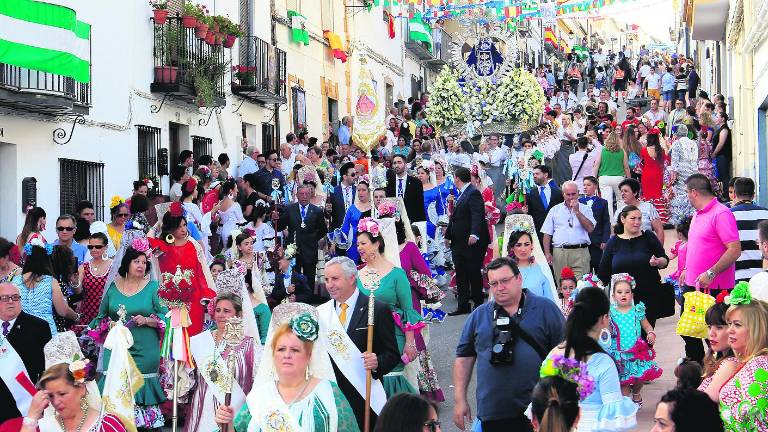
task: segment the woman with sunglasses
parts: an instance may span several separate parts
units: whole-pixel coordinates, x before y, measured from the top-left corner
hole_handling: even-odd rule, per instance
[[[107,253],[108,239],[106,235],[99,232],[91,234],[88,240],[88,249],[92,259],[79,267],[79,275],[82,299],[79,308],[81,315],[81,319],[75,324],[83,326],[87,325],[95,318],[98,313],[105,286],[113,261],[109,258]]]
[[[388,399],[382,410],[380,415],[377,420],[374,432],[437,432],[441,431],[441,426],[438,415],[438,407],[436,403],[420,395],[408,393],[400,393]]]
[[[114,196],[110,203],[110,208],[111,222],[107,226],[107,232],[113,244],[117,248],[121,247],[122,237],[125,230],[125,225],[131,215],[127,204],[118,196]]]

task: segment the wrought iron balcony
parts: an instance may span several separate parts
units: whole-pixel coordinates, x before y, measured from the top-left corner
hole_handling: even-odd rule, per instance
[[[445,30],[441,29],[439,43],[437,39],[433,41],[433,52],[431,53],[432,57],[426,60],[429,66],[438,69],[442,68],[445,65],[450,63],[450,50],[452,43],[452,37]]]
[[[420,60],[432,60],[435,58],[433,54],[429,49],[429,46],[425,42],[411,39],[410,32],[408,30],[404,31],[405,42],[405,46]]]
[[[0,107],[27,112],[47,115],[88,114],[91,103],[91,88],[90,84],[81,83],[71,78],[60,75],[0,63]]]
[[[281,104],[286,103],[286,52],[271,45],[265,41],[253,36],[240,38],[239,52],[240,64],[231,67],[231,89],[233,94],[243,97],[251,101],[263,104]]]
[[[210,44],[196,36],[195,28],[185,28],[180,17],[169,17],[164,24],[154,24],[154,44],[153,48],[154,64],[154,79],[150,86],[151,92],[160,93],[170,100],[179,99],[201,106],[214,107],[224,106],[226,102],[224,91],[224,79],[228,65],[225,61],[223,45]]]

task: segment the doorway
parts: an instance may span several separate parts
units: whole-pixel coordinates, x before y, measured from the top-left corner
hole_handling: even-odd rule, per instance
[[[17,176],[17,146],[9,143],[0,142],[0,160],[3,161],[3,168],[0,172],[0,235],[5,238],[14,241],[19,231],[20,226],[17,225],[17,215],[22,214],[21,207],[21,201],[18,196],[19,184],[20,181]]]

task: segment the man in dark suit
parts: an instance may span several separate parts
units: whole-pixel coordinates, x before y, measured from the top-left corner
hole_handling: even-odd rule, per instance
[[[448,314],[452,316],[471,313],[470,298],[476,307],[480,306],[483,302],[482,277],[481,273],[482,263],[490,238],[485,218],[483,197],[480,192],[470,184],[470,170],[459,166],[454,172],[454,182],[460,194],[454,205],[454,210],[450,217],[445,237],[449,240],[456,273],[456,281],[458,292],[458,306],[456,310]]]
[[[335,230],[342,226],[347,210],[353,205],[356,195],[356,189],[355,182],[357,178],[357,173],[354,163],[349,162],[342,165],[340,169],[341,180],[339,184],[335,186],[327,201],[325,210],[330,219],[330,230]],[[337,247],[335,251],[337,255],[343,256],[346,255],[346,250]]]
[[[558,204],[563,202],[563,195],[561,190],[552,180],[552,172],[549,166],[543,165],[539,165],[533,169],[534,182],[537,186],[536,189],[531,189],[526,196],[527,212],[533,219],[537,234],[538,233],[540,242],[544,241],[541,229],[549,209]]]
[[[273,267],[277,268],[275,274],[274,285],[272,291],[267,297],[270,308],[274,308],[288,296],[290,302],[299,302],[308,304],[317,302],[317,298],[309,287],[306,276],[290,268],[290,260],[283,256],[279,260]]]
[[[593,230],[589,233],[590,241],[589,251],[590,253],[590,266],[593,272],[597,273],[602,256],[604,248],[612,233],[607,200],[598,196],[597,193],[599,186],[598,179],[593,176],[585,176],[583,182],[585,196],[579,198],[579,202],[588,205],[591,209],[596,222]]]
[[[32,383],[36,383],[45,369],[45,361],[43,347],[51,338],[51,332],[49,326],[45,321],[21,311],[21,302],[18,288],[12,284],[2,283],[0,287],[0,333],[18,354],[22,361]],[[4,381],[0,378],[0,404],[3,408],[0,412],[0,424],[10,419],[22,417],[13,395]],[[11,361],[5,358],[3,362]]]
[[[410,222],[419,222],[426,221],[426,215],[424,207],[423,191],[423,187],[420,180],[415,177],[407,175],[407,162],[405,157],[401,155],[394,155],[392,159],[392,170],[387,172],[387,188],[386,186],[387,197],[402,197]]]
[[[326,308],[332,307],[347,335],[362,354],[363,370],[371,370],[373,379],[380,380],[401,362],[400,355],[394,332],[394,322],[391,311],[387,305],[377,300],[374,303],[374,321],[373,352],[367,352],[367,339],[369,298],[357,289],[357,270],[354,262],[346,257],[336,257],[326,263],[324,274],[326,287],[332,300],[319,307],[320,314]],[[338,386],[349,402],[357,419],[360,430],[363,430],[365,410],[364,400],[365,386],[361,389],[354,387],[331,356]],[[371,409],[371,429],[373,431],[377,416]]]
[[[310,288],[314,293],[316,271],[319,250],[318,241],[327,234],[327,226],[323,210],[309,202],[314,186],[302,184],[298,187],[297,196],[298,202],[290,205],[281,213],[278,223],[278,232],[288,228],[287,243],[297,245],[297,252],[295,269],[306,276]]]

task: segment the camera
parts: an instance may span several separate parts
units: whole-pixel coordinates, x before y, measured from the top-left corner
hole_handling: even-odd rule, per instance
[[[518,337],[517,324],[506,312],[503,308],[497,308],[494,312],[493,331],[494,336],[490,361],[492,365],[512,365],[514,362],[514,350]]]

